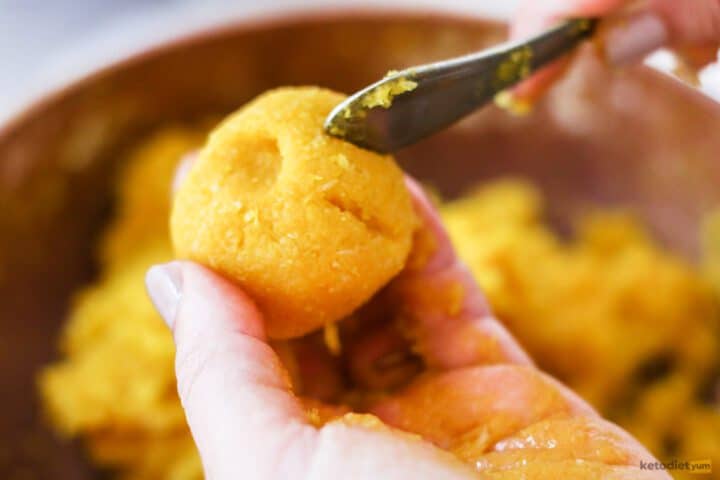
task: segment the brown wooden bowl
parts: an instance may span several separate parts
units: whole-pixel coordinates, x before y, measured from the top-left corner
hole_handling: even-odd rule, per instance
[[[93,243],[111,211],[111,187],[120,155],[140,134],[165,123],[184,121],[209,114],[228,112],[268,88],[281,85],[313,84],[350,92],[382,76],[387,70],[473,51],[503,39],[504,26],[475,19],[416,13],[341,13],[248,22],[221,28],[158,47],[97,73],[45,98],[0,130],[0,385],[0,476],[7,478],[26,472],[27,478],[75,479],[98,478],[75,447],[54,439],[43,426],[35,395],[34,372],[56,355],[56,335],[65,315],[69,294],[93,276]],[[415,175],[436,185],[444,195],[454,195],[485,178],[507,174],[527,175],[536,181],[550,198],[550,216],[561,230],[591,206],[621,204],[634,208],[669,246],[691,257],[696,252],[698,218],[720,200],[720,106],[675,81],[642,67],[611,73],[590,59],[583,59],[532,116],[514,119],[491,107],[399,155],[404,166]]]

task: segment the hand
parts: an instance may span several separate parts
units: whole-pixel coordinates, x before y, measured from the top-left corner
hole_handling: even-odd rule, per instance
[[[266,339],[261,316],[250,298],[234,285],[205,268],[187,261],[155,266],[146,275],[151,298],[173,332],[177,348],[176,370],[179,394],[208,479],[252,478],[263,479],[310,478],[474,478],[473,463],[481,470],[502,469],[518,452],[532,459],[538,446],[522,445],[522,429],[534,429],[539,441],[555,442],[561,458],[574,464],[579,450],[611,471],[638,474],[633,478],[668,478],[661,474],[638,471],[639,461],[653,458],[624,432],[598,418],[583,401],[553,380],[538,372],[508,332],[492,317],[471,276],[456,257],[434,209],[413,180],[407,182],[422,221],[421,240],[427,254],[412,258],[407,268],[361,313],[369,320],[343,348],[357,389],[368,391],[389,389],[395,393],[375,399],[369,394],[362,409],[376,415],[346,414],[348,407],[327,405],[324,401],[338,394],[332,388],[317,389],[317,373],[302,376],[303,369],[318,352],[303,352],[293,341],[274,350]],[[296,354],[303,386],[300,398],[292,393],[291,377],[277,353],[288,349]],[[400,305],[397,320],[372,321],[372,306]],[[422,358],[424,373],[420,376],[403,361],[412,362],[407,340]],[[467,434],[482,428],[486,444]],[[377,372],[378,359],[399,358],[396,362],[379,362],[387,367]],[[306,398],[312,391],[323,391],[322,398]],[[425,441],[402,431],[422,434]],[[548,469],[540,457],[535,465]]]
[[[520,8],[511,28],[511,38],[521,38],[530,35],[564,18],[582,16],[609,17],[600,34],[606,60],[613,65],[622,65],[642,60],[645,56],[662,47],[674,47],[691,68],[698,69],[716,59],[720,42],[720,0],[647,0],[641,1],[619,0],[557,0],[547,1],[525,0]],[[570,61],[565,58],[542,70],[513,90],[514,98],[523,101],[534,101],[560,76]]]

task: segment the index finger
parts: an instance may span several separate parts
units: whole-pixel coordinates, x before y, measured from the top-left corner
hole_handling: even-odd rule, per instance
[[[525,0],[521,5],[511,25],[510,38],[517,39],[527,37],[553,25],[564,18],[579,17],[596,17],[605,15],[628,1],[626,0],[559,0],[538,2],[533,0]],[[570,64],[571,53],[542,69],[512,89],[514,99],[521,104],[526,103],[532,104],[560,77]]]

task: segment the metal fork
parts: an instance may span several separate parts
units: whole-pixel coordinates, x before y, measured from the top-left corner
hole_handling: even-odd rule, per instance
[[[483,51],[460,57],[390,73],[384,78],[352,95],[333,110],[324,125],[326,133],[362,147],[382,153],[390,153],[441,130],[492,100],[496,95],[521,81],[540,68],[566,54],[594,32],[597,23],[595,19],[582,18],[568,21],[528,40],[508,43]]]

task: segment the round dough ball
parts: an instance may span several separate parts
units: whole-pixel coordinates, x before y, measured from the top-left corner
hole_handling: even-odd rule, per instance
[[[327,115],[345,96],[318,88],[279,88],[265,93],[229,117],[213,132],[176,196],[171,217],[171,233],[177,256],[204,264],[232,279],[255,300],[264,314],[269,337],[280,339],[299,336],[344,317],[364,303],[403,268],[409,253],[417,221],[402,173],[392,158],[365,150],[323,134],[322,125]]]

